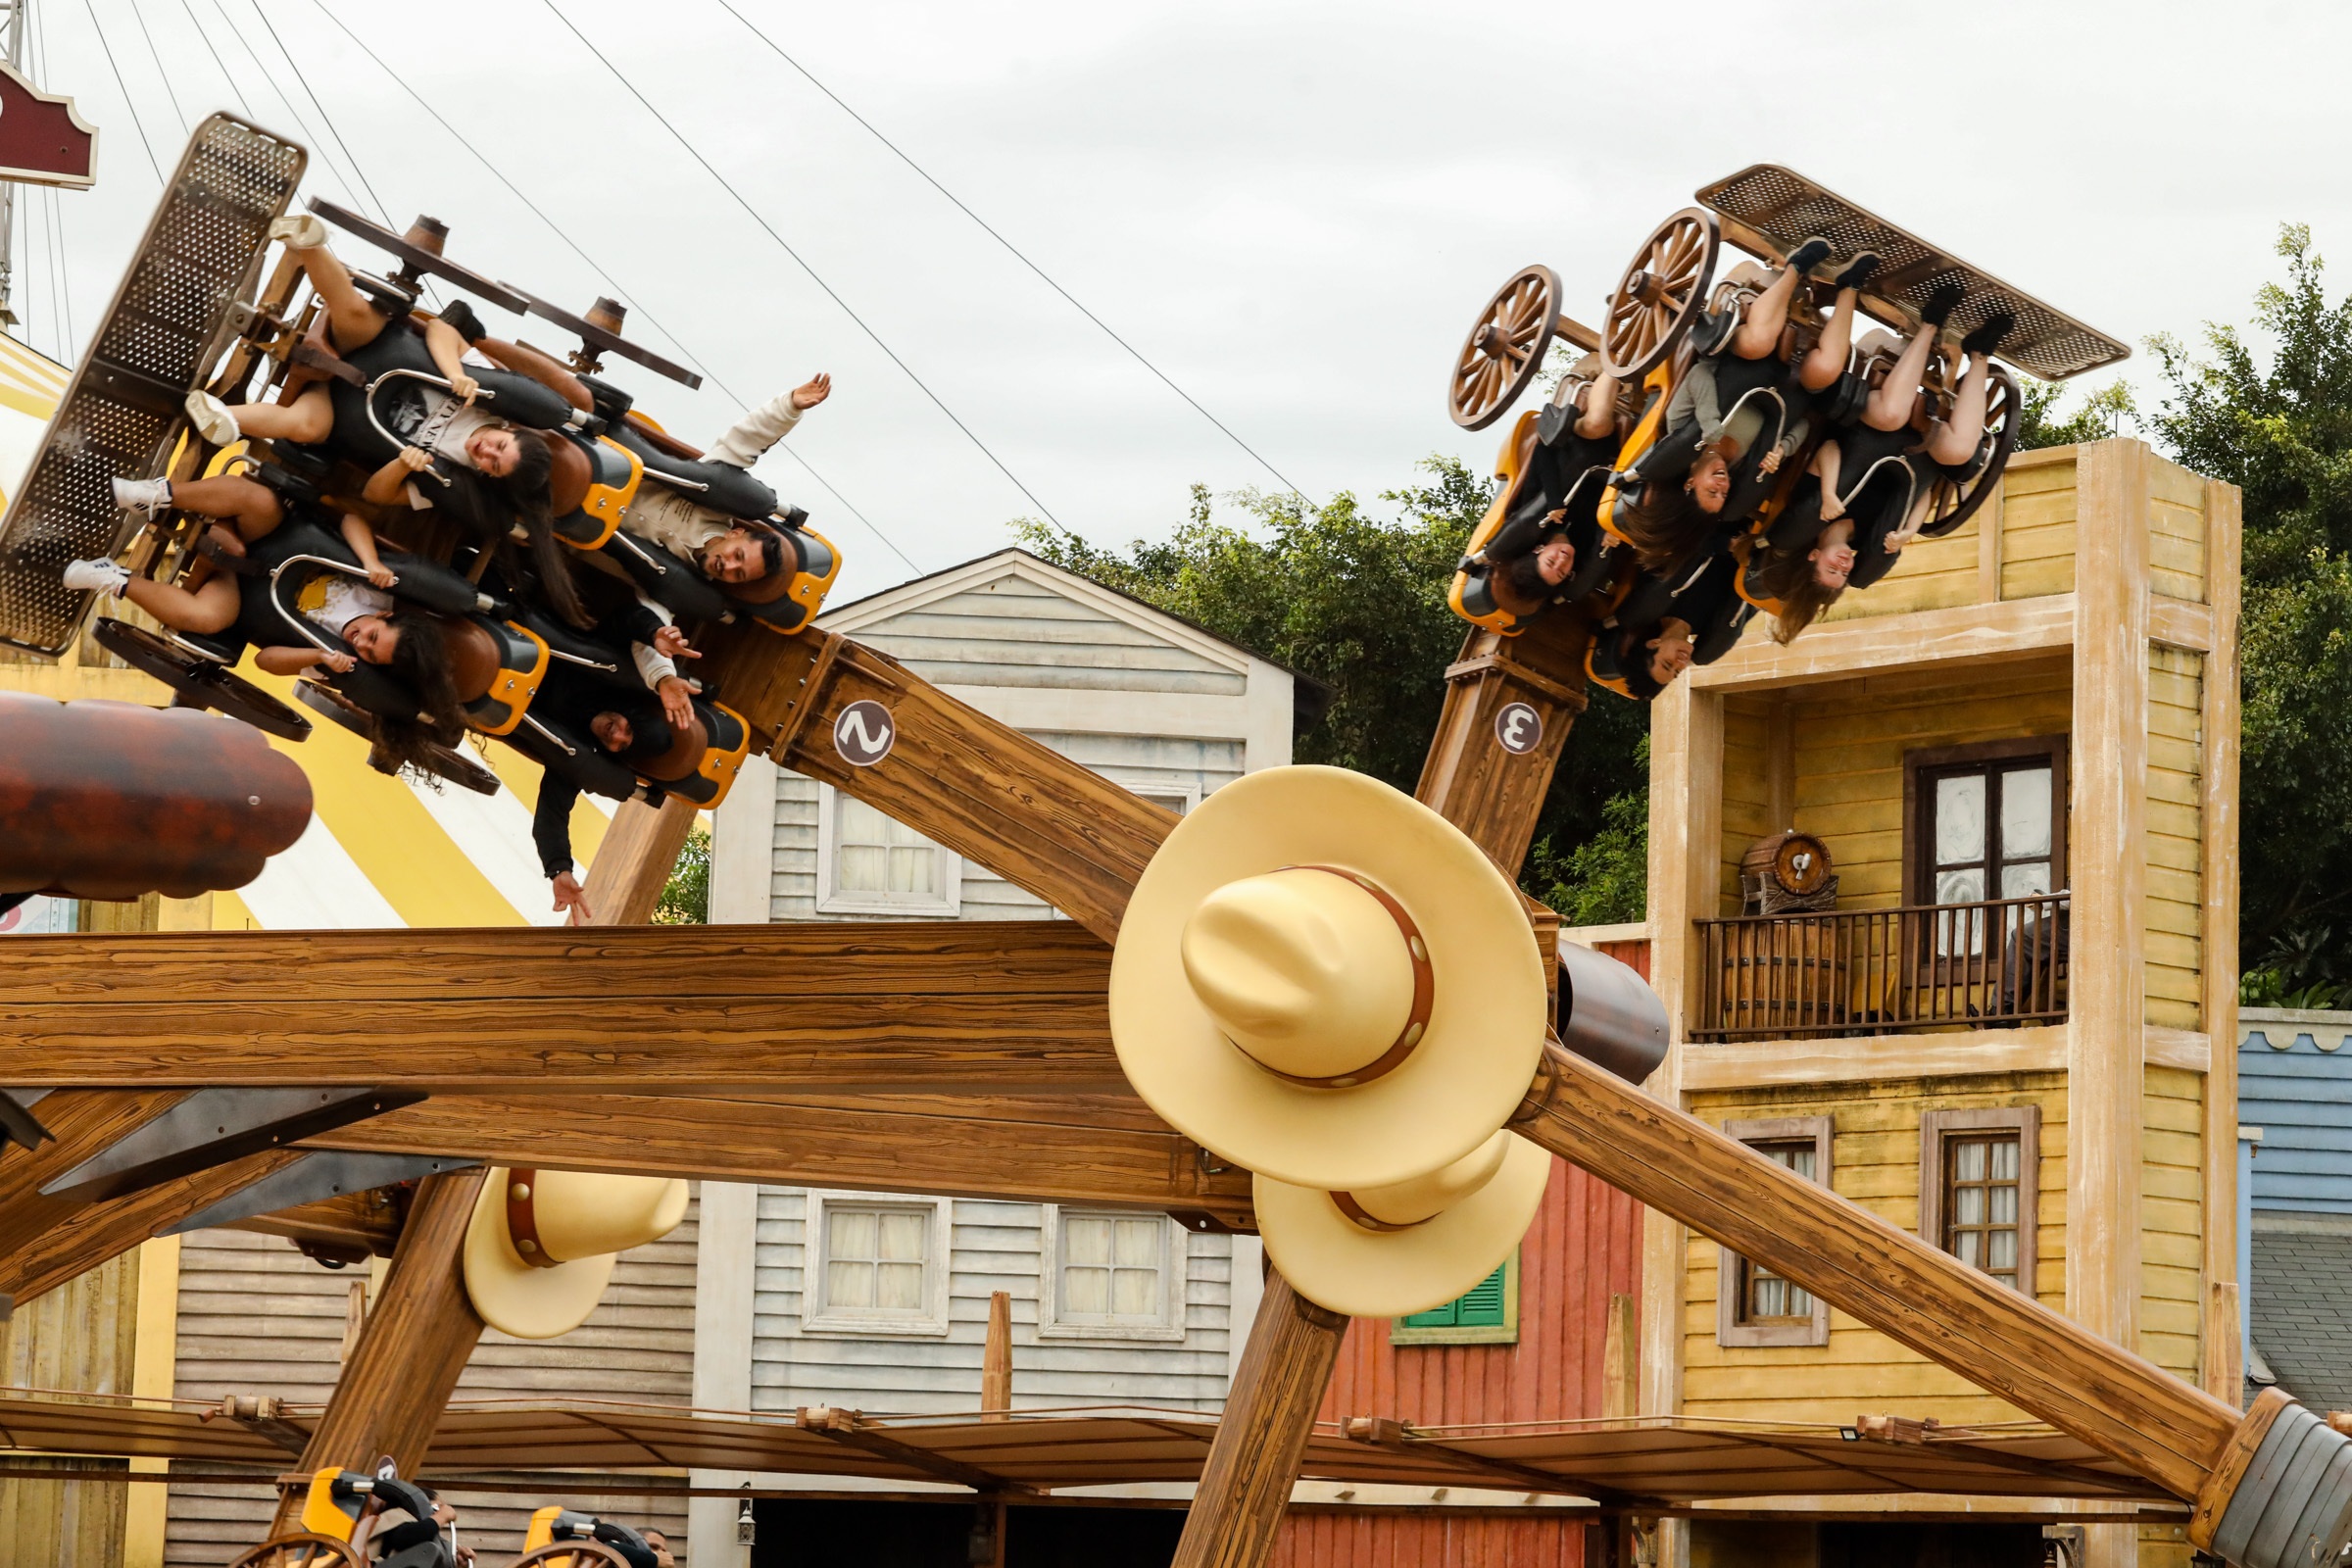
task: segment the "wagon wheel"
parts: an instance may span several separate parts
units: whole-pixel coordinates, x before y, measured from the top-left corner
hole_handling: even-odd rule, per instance
[[[2022,416],[2022,398],[2015,379],[2006,368],[1995,364],[1990,372],[1985,418],[1985,434],[1980,445],[1980,452],[1989,451],[1976,475],[1958,487],[1958,496],[1952,511],[1921,528],[1924,537],[1941,537],[1956,531],[1972,517],[1997,485],[2014,451]]]
[[[213,710],[283,739],[300,742],[308,737],[312,726],[303,716],[262,689],[220,664],[186,651],[154,632],[126,621],[101,618],[90,633],[100,645],[173,691],[177,705]]]
[[[340,692],[319,682],[306,679],[295,682],[296,697],[305,706],[372,746],[375,736],[372,716]],[[495,772],[460,749],[435,745],[427,749],[425,766],[435,775],[478,794],[496,796],[501,784]]]
[[[1720,241],[1716,217],[1702,208],[1687,208],[1670,217],[1642,243],[1612,295],[1602,344],[1604,368],[1621,379],[1636,379],[1663,362],[1702,311]]]
[[[510,1568],[627,1568],[626,1559],[612,1547],[594,1541],[575,1541],[551,1543],[526,1553],[514,1560]]]
[[[1471,431],[1485,428],[1504,413],[1540,371],[1552,337],[1559,297],[1557,279],[1548,268],[1534,264],[1513,274],[1486,304],[1458,353],[1449,385],[1449,412],[1456,424]]]
[[[362,1558],[346,1543],[324,1535],[305,1533],[274,1539],[233,1559],[230,1568],[361,1568]]]

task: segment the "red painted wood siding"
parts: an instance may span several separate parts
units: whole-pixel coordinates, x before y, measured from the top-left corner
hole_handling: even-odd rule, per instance
[[[1357,1320],[1348,1330],[1319,1419],[1332,1422],[1355,1415],[1387,1416],[1421,1426],[1581,1419],[1600,1416],[1607,1304],[1612,1294],[1638,1295],[1642,1208],[1635,1200],[1556,1159],[1543,1206],[1521,1249],[1518,1342],[1512,1346],[1391,1347],[1386,1320]],[[1390,1515],[1367,1513],[1294,1515],[1287,1521],[1276,1555],[1277,1568],[1582,1568],[1582,1521],[1530,1517]],[[1599,950],[1648,975],[1648,944],[1605,943]]]

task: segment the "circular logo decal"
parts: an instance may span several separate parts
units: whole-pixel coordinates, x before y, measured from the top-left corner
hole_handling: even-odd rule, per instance
[[[841,712],[832,730],[837,753],[851,764],[863,767],[879,763],[890,754],[896,739],[895,722],[889,710],[876,701],[862,700],[852,704]]]
[[[1525,755],[1535,750],[1543,739],[1543,720],[1529,704],[1514,702],[1502,707],[1495,715],[1494,728],[1497,742],[1505,751],[1515,755]]]

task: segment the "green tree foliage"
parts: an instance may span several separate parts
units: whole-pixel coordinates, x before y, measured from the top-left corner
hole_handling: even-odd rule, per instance
[[[708,924],[711,843],[710,829],[699,822],[692,828],[651,915],[652,923],[674,924]]]
[[[2167,390],[2151,430],[2180,463],[2239,486],[2244,496],[2244,606],[2242,625],[2241,946],[2250,996],[2352,995],[2352,962],[2335,934],[2352,920],[2352,301],[2328,299],[2322,262],[2304,225],[2285,225],[2278,245],[2286,275],[2258,293],[2253,320],[2268,356],[2234,326],[2207,325],[2202,356],[2168,338],[2153,341]]]
[[[2021,386],[2022,404],[2018,447],[2023,450],[2077,444],[2116,437],[2137,412],[2129,386],[2120,380],[2090,392],[2073,413],[2061,418],[2057,408],[2066,390],[2063,384],[2023,377]]]
[[[1381,495],[1395,515],[1378,516],[1347,493],[1317,507],[1295,495],[1246,492],[1227,498],[1246,517],[1239,525],[1218,519],[1205,487],[1194,487],[1190,516],[1165,543],[1136,542],[1125,550],[1103,549],[1033,520],[1014,524],[1022,544],[1043,558],[1174,614],[1327,686],[1333,695],[1322,722],[1297,737],[1296,760],[1350,767],[1410,792],[1415,785],[1444,702],[1444,675],[1469,628],[1446,607],[1446,592],[1465,542],[1488,503],[1488,487],[1456,459],[1433,457],[1420,464],[1417,481]],[[1572,737],[1538,833],[1545,865],[1557,867],[1604,826],[1604,808],[1646,778],[1636,751],[1646,732],[1646,711],[1598,691]],[[1566,873],[1539,886],[1531,854],[1529,887],[1543,893]]]

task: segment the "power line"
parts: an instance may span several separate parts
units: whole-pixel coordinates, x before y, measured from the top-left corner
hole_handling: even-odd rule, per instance
[[[279,85],[268,67],[260,61],[258,53],[246,39],[244,29],[226,15],[225,0],[209,0],[222,24],[241,48],[263,81],[267,82],[308,143],[315,144],[321,160],[355,205],[359,202],[357,184],[335,160],[290,98]]]
[[[253,118],[252,112],[240,89],[229,73],[222,58],[194,12],[191,0],[180,0],[181,6],[197,34],[214,60],[240,111],[249,120]]]
[[[1055,527],[1063,527],[1054,514],[912,369],[846,301],[653,104],[551,0],[541,0],[548,11],[576,37],[768,235],[965,436]]]
[[[377,53],[318,0],[312,0],[313,5],[434,120],[569,249],[696,368],[700,368],[719,391],[745,411],[751,405],[688,349],[684,342],[612,279],[611,274],[555,220]],[[914,572],[921,572],[921,566],[799,453],[789,446],[781,449]]]
[[[388,228],[393,227],[390,214],[368,180],[363,168],[342,137],[339,130],[263,9],[259,0],[248,0],[248,5],[262,22],[304,92],[310,99],[370,201],[375,206],[380,221]]]
[[[71,364],[74,341],[70,279],[65,267],[67,252],[58,190],[53,186],[42,186],[49,217],[49,230],[55,258],[49,258],[53,300],[53,335],[60,349],[56,357],[61,364]],[[47,50],[47,16],[27,20],[38,20],[28,46],[38,54],[40,78],[44,86],[51,80]]]
[[[145,18],[135,0],[124,0],[145,40],[164,84],[168,99],[185,137],[189,132],[189,126],[171,80],[171,74],[164,66]]]
[[[159,185],[165,183],[161,169],[121,71],[102,27],[99,24],[90,0],[83,0],[85,13],[89,18],[124,102]]]
[[[715,0],[718,5],[933,188],[1179,397],[1295,494],[1304,492],[1136,348],[914,160],[726,0]]]

